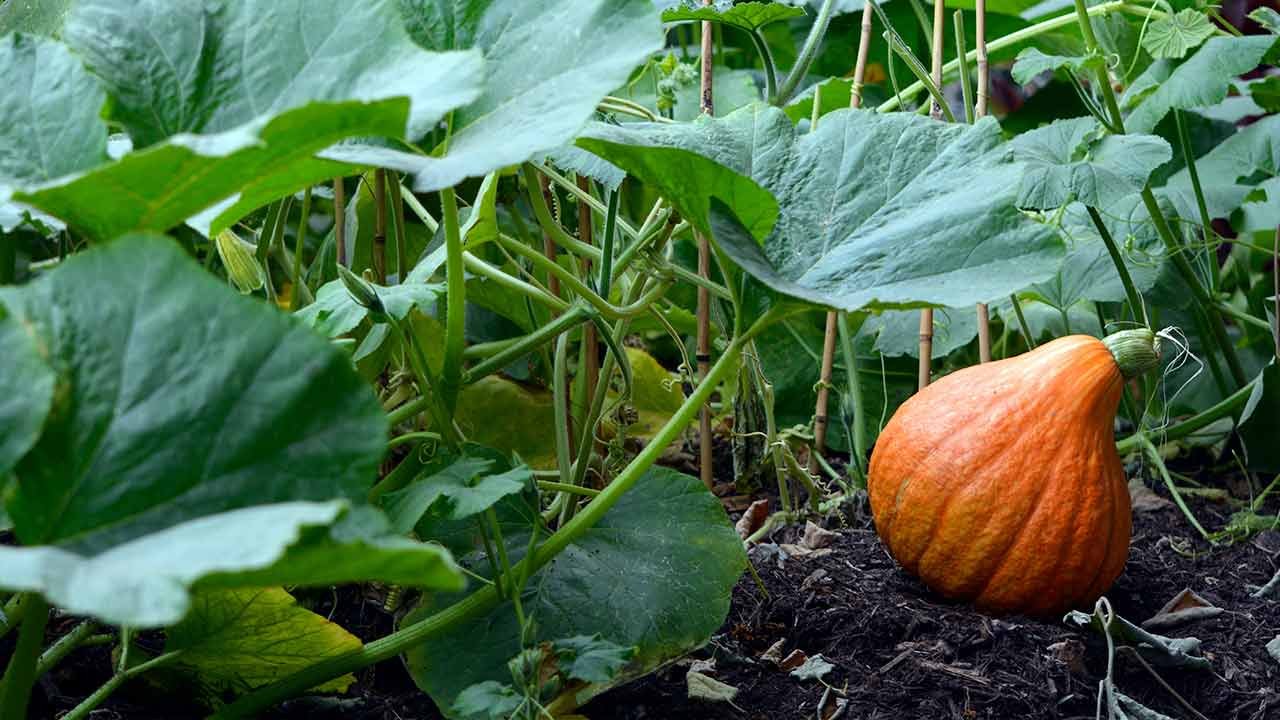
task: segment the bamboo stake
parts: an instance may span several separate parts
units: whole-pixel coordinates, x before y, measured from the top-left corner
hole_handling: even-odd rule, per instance
[[[335,265],[346,266],[346,229],[345,225],[346,203],[346,192],[343,178],[334,178],[334,205],[335,225],[334,229],[335,237]]]
[[[373,192],[375,208],[375,224],[372,245],[372,262],[375,279],[379,285],[386,285],[386,241],[387,219],[386,196],[386,171],[380,168],[375,171]]]
[[[832,379],[837,330],[838,311],[827,311],[823,349],[814,418],[814,449],[809,465],[810,472],[817,472],[818,458],[826,451],[826,438],[829,425],[828,413],[830,388]],[[870,0],[866,0],[862,10],[860,35],[855,68],[851,86],[850,108],[860,108],[871,34],[873,11]],[[857,382],[857,378],[852,376],[853,370],[849,368],[850,382]],[[820,99],[816,91],[814,101],[816,107]]]
[[[976,20],[977,81],[976,98],[974,113],[975,121],[986,116],[989,88],[989,69],[985,34],[986,26],[986,0],[976,0],[975,8]],[[991,342],[988,306],[984,303],[978,303],[976,308],[977,314],[980,362],[985,363],[992,361]]]
[[[919,357],[918,386],[921,390],[930,383],[933,330],[933,308],[926,308],[921,311],[919,330]],[[942,87],[942,79],[945,14],[945,0],[934,0],[934,13],[932,33],[933,39],[931,73],[933,83],[940,91]],[[944,118],[941,103],[935,98],[931,105],[931,117],[936,120]]]
[[[699,286],[697,293],[697,321],[696,360],[700,382],[705,381],[710,367],[710,340],[709,325],[710,295],[706,286]],[[701,111],[708,115],[714,115],[713,83],[713,66],[714,58],[713,25],[709,20],[701,23],[701,82],[700,103]],[[709,405],[704,404],[700,411],[699,436],[699,465],[700,477],[705,486],[710,489],[713,484],[711,415]],[[697,240],[698,248],[698,274],[705,279],[710,279],[710,250],[707,238],[699,233]],[[704,0],[703,5],[710,5],[713,0]]]

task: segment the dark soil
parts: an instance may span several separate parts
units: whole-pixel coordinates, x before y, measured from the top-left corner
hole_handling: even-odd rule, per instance
[[[861,720],[900,718],[941,720],[1093,718],[1099,682],[1106,670],[1106,649],[1095,634],[1055,621],[990,617],[939,599],[896,567],[877,540],[864,507],[853,507],[832,523],[839,533],[829,553],[780,559],[772,547],[756,547],[750,554],[768,595],[748,573],[737,585],[729,618],[707,648],[649,677],[605,694],[582,710],[592,720],[786,720],[802,718]],[[1209,720],[1280,720],[1280,667],[1263,646],[1280,633],[1280,597],[1251,599],[1249,586],[1265,583],[1280,566],[1280,531],[1271,530],[1238,544],[1210,548],[1174,508],[1136,513],[1132,547],[1125,573],[1108,595],[1117,613],[1136,623],[1148,619],[1178,592],[1188,587],[1227,612],[1164,631],[1165,635],[1198,637],[1212,671],[1157,668],[1164,682]],[[301,698],[283,706],[269,717],[358,720],[431,720],[440,717],[429,699],[416,690],[399,662],[388,662],[361,673],[347,698]],[[111,662],[105,647],[79,651],[41,682],[34,695],[31,718],[55,718],[105,681]],[[362,638],[382,637],[393,628],[377,592],[351,587],[307,593],[299,599],[322,614],[329,615]],[[92,716],[96,720],[180,720],[205,716],[178,698],[140,682],[123,689]],[[1114,663],[1118,690],[1172,718],[1196,718],[1130,656],[1122,651]],[[686,679],[691,659],[715,659],[715,667],[706,673],[740,690],[733,704],[689,700]],[[784,656],[795,650],[824,657],[835,667],[822,682],[798,679],[760,656],[781,640]],[[1230,513],[1225,505],[1197,502],[1192,507],[1207,528],[1223,527]],[[774,542],[797,542],[798,528],[776,532]],[[67,631],[75,622],[63,618],[52,623],[52,632]],[[0,659],[11,650],[12,636],[0,645]],[[739,506],[744,498],[726,498],[726,505]]]

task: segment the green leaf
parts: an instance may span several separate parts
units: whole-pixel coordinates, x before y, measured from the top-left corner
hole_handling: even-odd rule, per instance
[[[715,116],[720,117],[763,99],[761,90],[756,81],[756,71],[717,65],[713,75],[713,89]],[[700,84],[696,82],[677,87],[674,94],[674,107],[672,111],[672,118],[679,121],[692,121],[702,115],[700,91]],[[651,109],[657,108],[657,98],[655,85],[651,80],[646,79],[637,85],[617,90],[615,93]],[[634,118],[618,116],[620,122],[638,122]]]
[[[1249,91],[1252,98],[1264,111],[1273,113],[1280,112],[1280,76],[1274,75],[1249,84]]]
[[[0,346],[3,350],[5,359],[4,371],[0,375],[0,427],[5,428],[0,435],[0,507],[4,504],[6,475],[36,443],[53,404],[56,378],[53,370],[47,363],[45,352],[30,326],[9,314],[4,305],[4,294],[0,292]]]
[[[732,590],[746,563],[742,545],[718,502],[697,479],[663,468],[653,468],[594,526],[529,581],[523,606],[536,625],[538,638],[558,638],[593,634],[622,647],[636,647],[636,659],[616,681],[640,675],[703,644],[725,619]],[[481,681],[509,681],[508,660],[521,650],[520,635],[510,604],[503,604],[484,616],[459,623],[406,653],[405,658],[416,683],[433,697],[439,707],[451,707],[461,691]],[[406,625],[448,605],[454,598],[437,596],[405,618]],[[595,687],[578,694],[581,701],[600,689]]]
[[[1025,85],[1031,82],[1043,72],[1066,70],[1077,74],[1102,65],[1102,58],[1098,55],[1076,56],[1048,55],[1036,48],[1030,47],[1019,52],[1011,72],[1012,76],[1017,83]]]
[[[650,3],[621,0],[399,0],[410,33],[420,45],[435,51],[478,47],[486,59],[484,91],[478,99],[453,113],[446,154],[439,158],[399,153],[381,158],[385,166],[415,174],[415,188],[422,192],[453,186],[464,178],[479,176],[532,158],[569,142],[591,116],[602,97],[625,83],[633,70],[664,46],[658,13]],[[348,146],[324,154],[328,157],[362,163],[358,149]]]
[[[730,6],[722,10],[716,7],[700,7],[696,8],[684,7],[665,10],[662,14],[662,21],[668,23],[702,21],[709,21],[724,24],[750,32],[774,22],[806,16],[805,8],[789,6],[777,3],[747,2]]]
[[[245,213],[308,185],[354,171],[349,166],[313,158],[314,153],[344,138],[356,135],[393,135],[402,133],[409,105],[402,98],[369,104],[358,102],[313,104],[274,116],[258,132],[249,128],[208,136],[182,136],[124,156],[121,160],[48,185],[31,187],[15,194],[16,198],[40,208],[97,240],[107,240],[132,231],[166,231],[213,207],[195,223],[202,233],[215,234],[239,220]],[[101,197],[114,198],[110,203],[100,202]]]
[[[294,597],[281,588],[254,589],[201,592],[194,597],[191,610],[181,622],[166,632],[165,652],[181,652],[181,657],[167,669],[181,672],[184,686],[192,686],[199,701],[206,706],[216,708],[230,699],[289,675],[314,663],[362,648],[361,640],[338,625],[298,605]],[[348,673],[313,689],[322,692],[344,692],[356,679]]]
[[[554,641],[554,648],[561,663],[561,671],[566,677],[592,683],[607,683],[617,676],[635,654],[635,648],[624,647],[603,639],[596,634],[589,636],[580,636]]]
[[[1121,197],[1141,191],[1153,171],[1172,158],[1172,149],[1164,139],[1150,135],[1109,135],[1091,116],[1058,121],[1017,136],[1008,144],[1015,158],[1028,166],[1020,184],[1017,203],[1020,208],[1055,209],[1073,200],[1098,207]]]
[[[243,297],[212,276],[168,239],[135,235],[73,256],[29,285],[7,295],[5,301],[41,342],[66,394],[58,397],[39,442],[16,468],[17,483],[7,503],[23,544],[54,543],[75,550],[99,550],[208,514],[269,502],[364,497],[385,449],[386,419],[374,395],[353,371],[346,356],[315,333],[263,303]]]
[[[919,357],[919,337],[920,315],[919,311],[888,311],[867,318],[860,333],[875,337],[874,350],[886,356],[902,356]],[[932,351],[935,357],[947,355],[971,342],[977,335],[977,317],[975,307],[960,308],[937,308],[934,312],[934,328]]]
[[[1280,34],[1280,12],[1268,7],[1258,7],[1249,13],[1248,17],[1264,27],[1273,34]]]
[[[1190,58],[1170,71],[1168,60],[1155,63],[1133,85],[1125,95],[1126,101],[1136,92],[1135,88],[1156,87],[1138,103],[1126,120],[1127,131],[1134,133],[1150,133],[1164,116],[1173,109],[1187,109],[1218,104],[1225,98],[1231,81],[1237,76],[1256,67],[1276,43],[1275,36],[1248,36],[1244,37],[1212,37]]]
[[[1280,225],[1280,177],[1273,177],[1261,183],[1256,190],[1248,195],[1245,202],[1241,205],[1242,214],[1241,229],[1246,232],[1269,232]]]
[[[1004,295],[1052,275],[1061,256],[1061,243],[1052,229],[1024,215],[1014,206],[1024,170],[1000,144],[999,126],[989,118],[973,126],[941,123],[904,113],[882,114],[864,110],[840,110],[826,115],[815,132],[799,135],[781,109],[753,106],[721,119],[706,118],[690,124],[646,125],[591,129],[580,143],[660,190],[690,222],[699,227],[714,188],[724,188],[726,211],[713,213],[711,237],[744,270],[776,292],[813,303],[846,310],[916,307],[928,304],[960,307]],[[762,230],[768,228],[772,208],[759,199],[759,186],[776,196],[781,217],[761,246]],[[748,172],[761,185],[745,188],[745,177],[730,185],[732,172]],[[709,176],[725,184],[702,185]]]
[[[124,124],[137,147],[146,147],[178,133],[219,133],[316,102],[378,101],[403,96],[411,102],[406,126],[388,136],[416,138],[429,130],[447,111],[477,98],[481,67],[478,53],[427,53],[414,46],[399,17],[395,0],[369,0],[357,3],[334,3],[321,0],[252,0],[228,3],[187,2],[176,4],[167,0],[80,0],[66,24],[65,39],[106,84],[113,99],[112,116]]]
[[[629,403],[637,410],[638,420],[628,428],[628,436],[650,439],[679,409],[684,400],[678,376],[665,368],[649,354],[639,348],[625,347],[624,351],[632,368],[632,395]]]
[[[490,474],[491,461],[464,456],[443,469],[421,476],[403,489],[386,495],[383,502],[395,530],[407,534],[427,513],[451,520],[460,520],[476,515],[490,508],[503,498],[520,493],[531,483],[532,475],[528,467],[520,466],[502,473]]]
[[[527,387],[496,375],[491,375],[463,389],[459,394],[455,420],[468,438],[476,443],[518,455],[525,462],[535,469],[550,469],[556,466],[555,445],[554,404],[550,392],[539,388]]]
[[[358,327],[369,315],[369,311],[354,299],[340,280],[334,280],[322,286],[317,292],[315,302],[297,312],[295,316],[327,337],[334,338],[344,335]],[[444,295],[444,287],[438,284],[415,283],[386,286],[372,285],[385,310],[398,319],[403,319],[415,308],[424,313],[430,314],[434,311],[437,301]]]
[[[459,693],[452,708],[455,717],[466,718],[484,718],[488,720],[506,720],[525,701],[524,697],[516,693],[510,685],[490,680],[474,684]]]
[[[1271,115],[1247,126],[1225,140],[1195,161],[1210,217],[1226,217],[1242,205],[1260,179],[1280,177],[1280,143],[1276,139],[1280,134],[1280,116]],[[1163,191],[1174,203],[1180,216],[1193,222],[1200,223],[1200,217],[1188,171],[1184,168],[1171,177]]]
[[[1149,25],[1142,39],[1142,45],[1154,59],[1181,59],[1190,51],[1215,34],[1215,28],[1206,16],[1197,10],[1188,8],[1180,11],[1173,15],[1156,20]]]
[[[448,590],[460,590],[465,580],[446,549],[386,535],[385,519],[369,508],[350,510],[344,500],[324,503],[293,502],[259,506],[206,515],[162,529],[115,546],[73,551],[48,545],[35,547],[0,547],[0,586],[8,590],[37,592],[68,613],[92,616],[107,623],[142,628],[169,626],[181,620],[189,610],[193,591],[199,588],[237,588],[282,585],[323,585],[370,580]]]
[[[1247,450],[1247,465],[1250,470],[1265,473],[1280,473],[1280,449],[1275,441],[1280,431],[1280,365],[1273,359],[1261,372],[1242,413],[1239,423],[1239,434]]]
[[[689,125],[635,124],[621,127],[593,123],[576,141],[579,146],[613,163],[657,190],[690,222],[705,233],[710,231],[710,206],[713,197],[729,205],[754,238],[764,238],[778,219],[778,204],[771,194],[749,177],[698,152],[701,140],[734,144],[740,142],[748,130],[760,125],[760,132],[766,133],[782,129],[773,116],[759,105],[736,112],[719,121],[701,115]]]
[[[64,45],[50,39],[15,34],[0,38],[0,66],[9,77],[23,81],[6,83],[0,94],[0,185],[35,184],[87,169],[106,160],[107,126],[100,115],[107,97],[99,84]]]
[[[19,32],[50,37],[56,37],[60,35],[65,20],[76,0],[11,0],[0,4],[0,37],[13,32]]]

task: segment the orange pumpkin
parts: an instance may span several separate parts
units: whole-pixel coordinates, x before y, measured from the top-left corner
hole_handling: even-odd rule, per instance
[[[1130,502],[1123,468],[1115,446],[1113,425],[1124,382],[1159,364],[1159,345],[1149,330],[1117,332],[1103,340],[1080,335],[1057,339],[1021,356],[959,370],[926,387],[901,406],[879,436],[870,460],[868,490],[877,531],[895,560],[938,593],[991,612],[1048,615],[1092,601],[1108,589],[1121,572],[1127,557],[1131,528]]]

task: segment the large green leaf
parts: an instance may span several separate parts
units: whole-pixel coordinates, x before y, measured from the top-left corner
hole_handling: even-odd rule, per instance
[[[15,82],[6,83],[0,91],[0,230],[9,230],[22,219],[23,209],[8,202],[14,186],[39,183],[64,175],[85,170],[107,160],[107,125],[100,116],[107,97],[99,84],[61,43],[44,38],[14,34],[0,38],[0,69]],[[0,10],[14,6],[10,3],[0,6]]]
[[[414,137],[432,127],[445,113],[479,96],[482,61],[478,52],[431,53],[416,46],[404,30],[393,0],[340,4],[311,0],[170,3],[163,0],[82,0],[67,21],[66,38],[108,89],[111,117],[125,125],[139,151],[81,176],[66,176],[45,186],[26,184],[17,198],[47,211],[96,239],[107,239],[132,230],[165,230],[203,212],[194,224],[203,232],[214,234],[257,207],[325,178],[353,172],[355,168],[313,155],[345,138],[361,136]],[[57,127],[68,110],[48,107],[31,121]]]
[[[653,468],[601,520],[528,582],[523,606],[536,625],[538,640],[596,634],[623,647],[637,646],[636,659],[624,674],[631,678],[701,645],[724,622],[733,586],[746,564],[742,545],[718,502],[697,479],[663,468]],[[503,604],[482,617],[453,625],[447,631],[410,650],[405,657],[417,685],[430,693],[440,708],[451,708],[457,695],[468,686],[487,680],[510,681],[506,662],[520,651],[520,634],[510,604]],[[405,619],[406,624],[445,607],[456,598],[436,596]]]
[[[1164,139],[1149,135],[1113,135],[1105,133],[1096,120],[1090,117],[1055,121],[1047,126],[1021,134],[1008,143],[1015,157],[1028,165],[1018,192],[1018,207],[1053,210],[1075,199],[1093,207],[1109,203],[1116,198],[1139,192],[1146,184],[1153,170],[1171,159],[1173,151]]]
[[[710,21],[727,25],[750,32],[774,22],[806,16],[803,7],[795,7],[776,3],[746,2],[722,9],[715,7],[682,7],[665,10],[662,14],[662,21],[670,22]]]
[[[1190,58],[1174,68],[1168,60],[1158,61],[1135,81],[1124,97],[1126,106],[1141,97],[1126,120],[1126,127],[1129,132],[1150,133],[1164,116],[1173,109],[1187,109],[1218,104],[1225,98],[1231,81],[1237,76],[1255,68],[1277,42],[1275,36],[1247,36],[1243,37],[1215,37],[1210,39]]]
[[[579,143],[662,190],[675,207],[695,225],[701,225],[713,189],[698,182],[710,176],[709,166],[746,174],[775,196],[781,211],[775,228],[760,245],[772,209],[758,200],[759,192],[722,191],[719,196],[738,218],[717,212],[713,237],[728,255],[752,275],[778,293],[844,310],[905,308],[930,304],[958,307],[998,297],[1052,275],[1063,250],[1055,231],[1018,211],[1016,202],[1025,167],[1012,161],[994,120],[986,119],[973,126],[941,123],[904,113],[882,114],[864,110],[841,110],[826,115],[815,132],[799,135],[781,109],[755,105],[720,119],[705,118],[690,124],[650,124],[591,128]]]
[[[1255,184],[1264,179],[1280,176],[1280,115],[1271,115],[1245,127],[1196,160],[1196,167],[1210,217],[1227,217],[1243,203]],[[1189,173],[1184,169],[1171,177],[1163,191],[1174,203],[1182,217],[1197,223],[1200,218]]]
[[[76,0],[9,0],[0,4],[0,37],[11,32],[19,32],[54,37],[60,34],[65,20]]]
[[[377,160],[384,165],[415,174],[415,187],[421,191],[435,190],[524,161],[568,143],[591,116],[598,102],[612,90],[624,84],[632,71],[663,45],[659,12],[650,3],[623,0],[398,0],[412,37],[425,48],[438,51],[471,48],[482,49],[486,60],[484,92],[478,99],[453,113],[446,153],[441,158],[390,152],[377,152]],[[325,152],[326,157],[364,163],[366,157],[359,146],[347,145]]]
[[[54,271],[7,297],[5,302],[35,331],[62,388],[39,442],[17,467],[8,506],[23,544],[54,543],[73,549],[102,549],[206,514],[269,502],[363,497],[385,448],[386,421],[374,395],[353,371],[347,358],[317,334],[270,307],[240,295],[204,271],[167,238],[135,236],[71,257]]]
[[[55,389],[55,374],[47,363],[43,348],[30,327],[20,319],[9,315],[3,303],[4,296],[0,294],[0,346],[3,350],[5,367],[0,376],[0,448],[0,505],[3,504],[5,476],[37,441],[46,418],[50,411]]]
[[[112,115],[126,126],[137,147],[147,146],[179,133],[215,133],[230,130],[316,101],[374,101],[398,96],[411,99],[407,126],[392,136],[416,137],[427,131],[448,110],[475,99],[481,63],[475,53],[430,54],[414,46],[399,17],[395,0],[367,0],[356,3],[336,3],[319,0],[240,0],[236,2],[193,0],[79,0],[65,28],[65,39],[106,83],[114,100]]]
[[[0,589],[40,592],[46,599],[69,613],[88,615],[109,623],[142,628],[168,626],[182,619],[189,609],[193,592],[200,588],[238,588],[283,585],[324,585],[373,579],[434,589],[459,590],[466,583],[449,552],[438,546],[418,543],[387,533],[386,519],[370,508],[349,509],[346,501],[278,503],[204,515],[111,547],[74,551],[52,546],[0,547]]]
[[[1275,442],[1280,430],[1280,363],[1273,360],[1261,373],[1241,415],[1240,426],[1240,435],[1247,449],[1247,465],[1252,470],[1265,473],[1280,473],[1280,446]]]
[[[298,605],[294,597],[280,587],[202,592],[195,597],[190,613],[181,622],[166,632],[165,652],[182,651],[178,661],[167,668],[181,673],[180,689],[193,691],[200,702],[209,707],[218,707],[230,698],[289,675],[309,665],[334,656],[360,649],[362,641],[339,625]],[[314,689],[319,691],[344,692],[356,679],[349,673]]]

